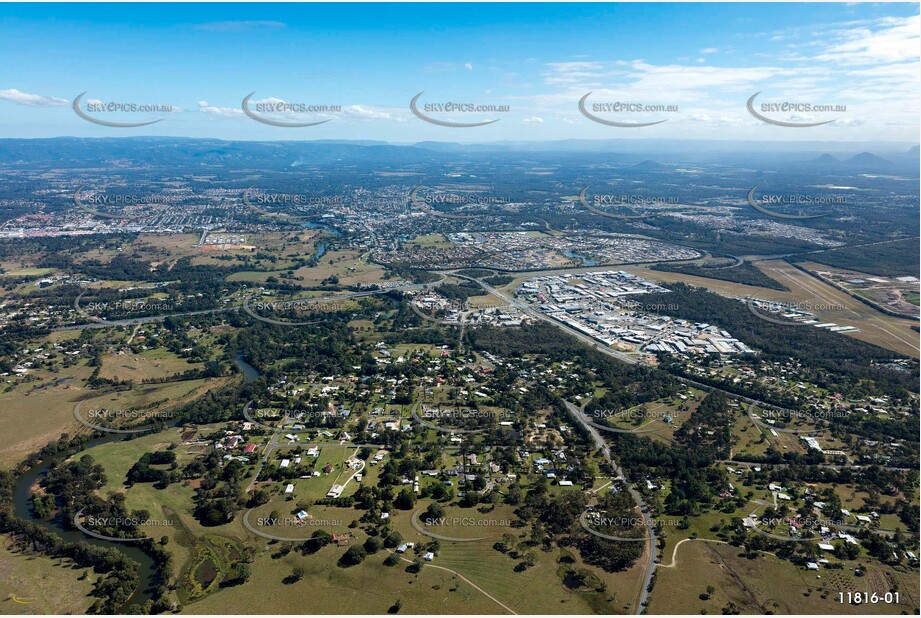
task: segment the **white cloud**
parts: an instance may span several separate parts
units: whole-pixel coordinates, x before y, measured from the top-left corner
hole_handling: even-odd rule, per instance
[[[523,118],[522,122],[526,124],[541,124],[544,122],[543,118],[535,116]]]
[[[0,90],[0,100],[6,100],[23,105],[32,106],[65,106],[69,104],[68,100],[56,97],[51,97],[28,93],[23,92],[15,89]]]
[[[464,64],[464,68],[468,70],[468,71],[472,71],[473,70],[473,66],[470,62]]]
[[[399,122],[405,122],[406,118],[393,112],[371,106],[359,105],[343,106],[343,114],[348,117],[359,119],[391,120]]]
[[[198,101],[199,111],[213,116],[229,118],[242,116],[243,112],[241,108],[235,108],[216,106],[211,105],[205,100]]]
[[[850,64],[866,64],[900,62],[918,59],[921,42],[921,15],[902,18],[884,18],[869,26],[863,25],[831,32],[841,41],[828,47],[816,57],[817,60]]]
[[[710,47],[699,50],[701,54],[712,54],[718,52],[719,50],[718,48]]]

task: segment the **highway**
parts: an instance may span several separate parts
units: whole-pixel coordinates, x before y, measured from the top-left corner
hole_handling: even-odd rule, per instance
[[[67,331],[97,328],[108,328],[158,322],[170,317],[185,317],[214,314],[235,311],[242,309],[257,319],[262,319],[254,313],[245,301],[241,304],[202,310],[164,314],[119,320],[106,320],[98,318],[94,322],[56,327],[50,330],[55,331]],[[284,301],[273,301],[273,304],[280,307],[295,306],[299,304],[326,302],[383,294],[392,291],[407,291],[423,289],[429,286],[435,285],[439,282],[434,282],[429,284],[410,284],[382,289],[327,296],[298,298]],[[79,300],[84,294],[80,294],[75,301],[75,307],[79,313],[91,318],[79,307]],[[283,324],[283,322],[275,320],[271,323]]]

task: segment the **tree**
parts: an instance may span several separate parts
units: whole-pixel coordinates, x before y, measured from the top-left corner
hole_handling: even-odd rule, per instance
[[[384,541],[384,546],[388,548],[394,548],[400,545],[403,541],[403,536],[398,532],[394,531],[388,534]]]
[[[415,500],[414,494],[407,488],[403,488],[394,501],[394,506],[401,510],[410,510],[413,508]]]
[[[380,537],[374,536],[370,536],[363,545],[364,548],[368,554],[374,554],[383,548],[384,542]]]
[[[362,563],[361,562],[366,558],[367,554],[366,550],[362,547],[358,545],[351,545],[339,560],[337,564],[341,567],[346,568]]]
[[[424,514],[424,520],[428,523],[442,519],[444,516],[444,510],[438,502],[434,502],[429,505]]]

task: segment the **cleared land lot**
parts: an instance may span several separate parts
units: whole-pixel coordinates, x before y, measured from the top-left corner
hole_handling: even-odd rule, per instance
[[[294,552],[276,560],[270,557],[277,549],[269,546],[259,552],[251,569],[251,578],[245,585],[223,589],[193,604],[184,606],[183,613],[223,615],[243,612],[257,614],[385,614],[398,600],[401,604],[400,613],[415,614],[506,614],[501,607],[452,573],[426,565],[419,574],[406,573],[406,562],[393,567],[384,566],[383,562],[390,553],[385,551],[367,557],[362,564],[349,568],[337,567],[336,562],[345,550],[331,545],[310,556],[302,556]],[[290,575],[296,566],[304,570],[304,578],[294,584],[285,584],[281,581]]]
[[[32,374],[40,379],[36,381],[21,383],[8,392],[0,392],[0,420],[3,424],[5,439],[0,447],[0,465],[11,467],[20,461],[28,454],[59,438],[62,433],[77,434],[84,428],[73,417],[73,407],[80,397],[85,395],[86,390],[79,385],[91,372],[90,368],[75,366],[55,374],[43,370]],[[72,378],[52,386],[53,380]],[[44,388],[35,388],[47,384]]]
[[[777,279],[790,288],[797,301],[808,300],[826,305],[846,308],[838,311],[817,312],[824,320],[833,321],[839,324],[858,327],[861,331],[851,334],[856,338],[890,349],[917,357],[919,353],[918,336],[910,327],[915,321],[888,316],[851,297],[845,293],[797,269],[786,262],[773,260],[755,263],[758,267],[770,276]]]
[[[171,352],[162,348],[157,348],[137,354],[121,350],[103,355],[103,364],[99,374],[101,378],[125,380],[129,379],[139,382],[144,380],[165,378],[186,371],[203,368],[201,363],[191,363]]]
[[[885,569],[876,563],[865,565],[866,575],[858,578],[853,575],[853,568],[857,563],[849,560],[845,569],[838,570],[822,569],[818,574],[767,554],[751,560],[739,556],[741,549],[730,545],[698,541],[688,541],[677,548],[675,568],[663,567],[657,568],[656,583],[650,598],[649,614],[720,614],[731,603],[743,613],[808,614],[887,614],[914,613],[918,603],[917,572]],[[893,584],[900,592],[900,604],[866,604],[857,606],[839,602],[838,591],[886,593]],[[699,595],[707,593],[708,585],[714,589],[708,600],[701,599]],[[670,550],[662,562],[669,565],[672,555]]]

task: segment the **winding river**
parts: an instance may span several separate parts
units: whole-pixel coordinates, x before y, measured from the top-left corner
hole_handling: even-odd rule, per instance
[[[33,512],[31,499],[32,489],[53,465],[78,453],[100,445],[112,443],[125,439],[124,435],[111,433],[87,442],[83,449],[63,452],[30,469],[16,481],[14,496],[14,513],[18,517],[44,527],[69,542],[83,542],[109,549],[115,549],[139,564],[139,585],[121,608],[122,612],[133,604],[141,604],[154,597],[156,590],[163,581],[152,557],[130,542],[116,542],[91,537],[69,526],[58,516],[46,519],[37,518]],[[247,383],[258,378],[260,374],[256,369],[244,361],[241,353],[237,352],[234,358],[236,364],[242,372]]]
[[[16,516],[42,526],[55,533],[67,542],[83,542],[108,549],[116,549],[139,564],[139,585],[120,610],[124,610],[134,603],[140,604],[153,597],[162,580],[153,558],[131,543],[108,541],[88,536],[77,530],[67,526],[60,516],[48,519],[37,518],[32,510],[31,495],[32,488],[48,471],[51,466],[79,452],[75,450],[57,454],[41,464],[32,468],[19,478],[15,486],[14,501],[14,511]],[[122,434],[108,434],[102,437],[89,441],[82,450],[86,450],[99,445],[111,443],[124,439]]]

